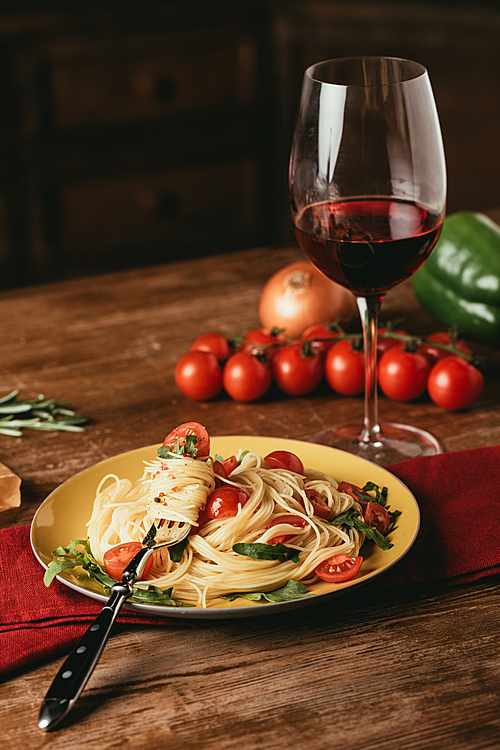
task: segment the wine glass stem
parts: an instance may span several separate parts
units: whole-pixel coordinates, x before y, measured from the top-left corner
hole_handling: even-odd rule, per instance
[[[366,298],[360,297],[356,299],[361,319],[364,341],[365,375],[364,414],[363,428],[358,440],[364,444],[381,444],[382,437],[378,414],[378,390],[377,367],[377,336],[379,316],[382,301],[382,297],[375,297],[371,296]]]

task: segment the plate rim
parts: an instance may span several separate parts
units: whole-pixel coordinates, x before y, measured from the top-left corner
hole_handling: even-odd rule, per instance
[[[390,476],[395,483],[401,486],[413,504],[416,515],[416,522],[412,536],[395,559],[389,562],[381,568],[371,572],[359,579],[353,579],[330,590],[290,601],[280,602],[249,602],[242,606],[200,608],[202,607],[171,607],[160,605],[134,603],[126,601],[122,608],[143,615],[179,619],[227,619],[253,617],[289,611],[325,602],[341,594],[366,584],[385,573],[402,560],[412,547],[419,534],[421,523],[421,512],[416,498],[407,485],[387,468],[378,465],[363,457],[357,456],[333,447],[292,438],[283,438],[272,436],[246,435],[211,435],[211,443],[224,440],[237,441],[259,441],[270,442],[273,448],[290,449],[294,446],[306,446],[310,449],[331,451],[337,457],[348,456],[350,460],[373,467]],[[68,484],[78,480],[81,476],[108,462],[134,454],[139,454],[148,450],[156,450],[161,443],[155,443],[119,453],[101,460],[82,469],[62,482],[49,493],[38,507],[30,525],[30,543],[33,554],[43,568],[47,570],[47,565],[40,555],[35,540],[37,521],[44,508],[53,500],[53,496],[64,490]],[[56,575],[57,580],[63,585],[82,595],[105,604],[109,600],[106,595],[87,589],[60,575]]]

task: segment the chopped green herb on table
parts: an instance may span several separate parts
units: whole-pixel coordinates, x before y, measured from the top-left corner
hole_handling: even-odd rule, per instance
[[[14,390],[6,396],[0,399],[0,434],[11,436],[21,437],[24,430],[80,432],[84,431],[84,426],[90,422],[90,418],[71,409],[69,404],[58,402],[53,399],[47,399],[42,395],[32,400],[18,400],[18,390]]]

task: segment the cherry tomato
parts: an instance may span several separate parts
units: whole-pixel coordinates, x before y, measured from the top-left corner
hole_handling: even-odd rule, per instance
[[[304,345],[300,342],[293,342],[282,347],[275,353],[272,359],[272,368],[275,381],[281,391],[293,396],[305,395],[317,387],[323,376],[323,367],[322,356],[318,350],[304,350]]]
[[[268,523],[268,529],[280,524],[287,524],[296,528],[304,528],[307,524],[306,520],[300,516],[288,514],[276,517]],[[274,545],[280,543],[284,543],[293,537],[294,533],[288,533],[286,534],[277,535],[270,539],[268,543]]]
[[[460,340],[453,341],[451,335],[447,332],[438,332],[427,337],[429,341],[447,345],[451,345],[453,343],[455,348],[467,355],[471,354],[470,350],[464,342]],[[452,355],[452,352],[437,346],[434,346],[430,343],[424,342],[419,349],[419,351],[427,356],[430,362],[431,366],[439,360]]]
[[[340,582],[348,580],[355,576],[360,568],[363,560],[362,556],[350,557],[344,554],[333,555],[333,556],[322,562],[315,568],[315,572],[318,577],[325,581],[332,582]]]
[[[319,492],[312,488],[309,488],[305,490],[307,497],[313,508],[314,515],[324,519],[328,519],[330,514],[330,509],[326,502],[321,496]],[[305,503],[303,502],[301,497],[301,502],[305,508]]]
[[[390,518],[386,509],[379,503],[370,500],[367,504],[363,514],[364,516],[364,520],[367,525],[375,527],[381,534],[386,534],[390,525]]]
[[[386,396],[392,399],[402,401],[410,401],[416,399],[424,393],[430,366],[427,357],[418,351],[412,352],[406,351],[404,344],[390,348],[383,354],[378,364],[378,376],[380,388]]]
[[[236,468],[238,464],[235,456],[231,456],[231,457],[222,461],[215,460],[213,463],[213,470],[215,474],[223,480],[228,479],[229,474]]]
[[[362,488],[361,488],[356,485],[342,481],[339,484],[337,488],[338,492],[349,494],[356,502],[360,504],[363,509],[366,508],[368,501],[363,498],[361,498],[355,493],[357,492],[365,494]]]
[[[248,495],[242,490],[236,487],[226,485],[215,489],[208,497],[204,510],[205,517],[209,519],[219,519],[233,517],[238,513],[248,500]]]
[[[223,334],[215,332],[208,332],[195,339],[190,348],[190,351],[203,351],[214,354],[220,361],[225,361],[231,355],[231,349],[227,338]]]
[[[213,470],[216,477],[216,486],[220,486],[225,483],[223,481],[228,479],[228,474],[221,461],[213,461]]]
[[[142,548],[141,542],[125,542],[110,549],[105,553],[103,558],[104,566],[109,576],[120,582],[124,570],[134,557]],[[150,571],[153,564],[153,555],[151,555],[146,564],[140,580],[147,576]]]
[[[263,458],[271,469],[285,469],[304,476],[305,474],[303,463],[298,456],[288,451],[282,450],[274,451]]]
[[[256,352],[265,350],[270,357],[274,355],[277,345],[284,341],[283,337],[271,331],[264,329],[255,329],[245,334],[241,348],[243,351]]]
[[[312,346],[318,351],[323,354],[326,354],[338,338],[340,333],[334,329],[332,329],[329,323],[328,323],[310,325],[301,335],[301,339],[306,340],[322,339],[313,342]]]
[[[229,396],[238,401],[253,401],[262,397],[268,390],[272,383],[272,376],[269,364],[261,362],[257,356],[245,351],[240,351],[229,358],[224,367],[223,374],[223,386]]]
[[[355,395],[364,392],[364,355],[363,351],[353,349],[350,339],[343,339],[333,345],[326,356],[325,365],[325,372],[326,378],[330,386],[336,391],[344,395]]]
[[[212,353],[201,351],[194,351],[184,354],[175,365],[174,376],[176,384],[183,394],[194,400],[208,400],[217,396],[222,388],[222,371],[217,357]]]
[[[479,370],[459,356],[449,356],[437,362],[430,371],[427,382],[427,390],[433,402],[446,409],[457,410],[468,407],[481,395],[484,385],[484,378]]]
[[[238,462],[235,456],[233,455],[222,461],[222,464],[226,471],[228,475],[238,466]]]
[[[379,334],[390,334],[407,335],[407,332],[402,329],[394,329],[382,327],[378,329],[377,346],[377,354],[379,359],[383,353],[394,346],[401,345],[401,341],[396,338],[384,337]]]
[[[196,422],[189,422],[182,424],[170,432],[164,440],[163,445],[173,450],[178,442],[179,447],[185,446],[187,436],[194,436],[198,439],[195,446],[197,450],[196,454],[197,458],[205,457],[210,454],[210,440],[208,432],[204,426]]]

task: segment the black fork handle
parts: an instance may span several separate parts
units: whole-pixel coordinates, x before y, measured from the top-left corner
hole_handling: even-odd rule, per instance
[[[147,561],[154,550],[150,548],[143,548],[137,554],[124,571],[122,581],[113,586],[111,595],[108,601],[67,658],[54,679],[46,695],[40,709],[38,725],[42,730],[50,730],[66,716],[77,700],[97,664],[108,639],[115,620],[125,600],[131,595],[134,582],[140,577]]]

